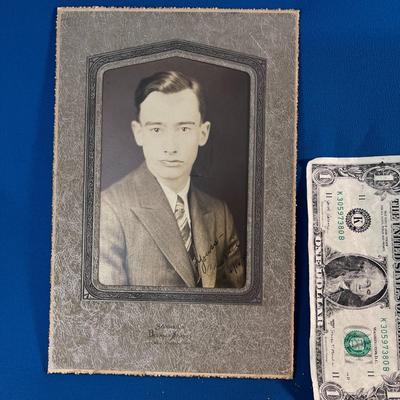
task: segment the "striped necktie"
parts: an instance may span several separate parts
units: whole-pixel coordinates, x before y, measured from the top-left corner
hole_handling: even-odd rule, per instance
[[[191,230],[187,216],[185,212],[184,202],[182,198],[178,194],[174,213],[185,245],[187,251],[189,252],[192,242]]]
[[[201,287],[201,279],[197,267],[195,254],[194,247],[192,241],[192,237],[191,230],[187,216],[185,211],[184,202],[182,198],[178,194],[174,213],[186,249],[188,253],[190,259],[196,285]]]

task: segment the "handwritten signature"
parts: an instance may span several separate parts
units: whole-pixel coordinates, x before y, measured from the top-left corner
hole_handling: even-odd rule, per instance
[[[239,240],[236,240],[229,248],[224,250],[223,255],[222,263],[218,264],[219,265],[211,264],[207,265],[206,261],[209,257],[218,244],[221,237],[223,237],[223,234],[220,234],[216,240],[211,244],[206,253],[205,254],[195,258],[194,262],[201,270],[204,274],[208,272],[214,272],[214,271],[224,267],[226,262],[239,247]],[[239,273],[242,265],[240,260],[238,263],[229,266],[229,272],[235,274]]]
[[[214,265],[207,265],[206,263],[207,259],[218,244],[220,239],[223,235],[224,234],[220,234],[216,240],[212,243],[208,249],[205,254],[195,258],[194,262],[201,270],[204,274],[208,272],[206,271],[212,271],[217,267]]]

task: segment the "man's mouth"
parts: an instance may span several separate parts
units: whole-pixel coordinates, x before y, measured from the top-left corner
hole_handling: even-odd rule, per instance
[[[179,160],[160,160],[160,163],[165,166],[170,167],[178,167],[182,165],[183,163],[183,161]]]

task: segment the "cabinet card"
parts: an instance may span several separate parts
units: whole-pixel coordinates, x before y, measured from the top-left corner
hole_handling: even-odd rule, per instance
[[[291,378],[293,368],[294,243],[298,27],[298,11],[191,9],[59,8],[57,18],[57,55],[54,166],[53,228],[49,360],[49,372],[98,373],[198,376],[267,377]]]

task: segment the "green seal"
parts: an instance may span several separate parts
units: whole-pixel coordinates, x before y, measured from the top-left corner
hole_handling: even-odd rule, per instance
[[[371,348],[371,341],[369,337],[364,333],[360,331],[355,330],[350,332],[346,335],[344,341],[344,345],[346,350],[349,355],[357,357],[361,357],[365,356],[370,352]]]

